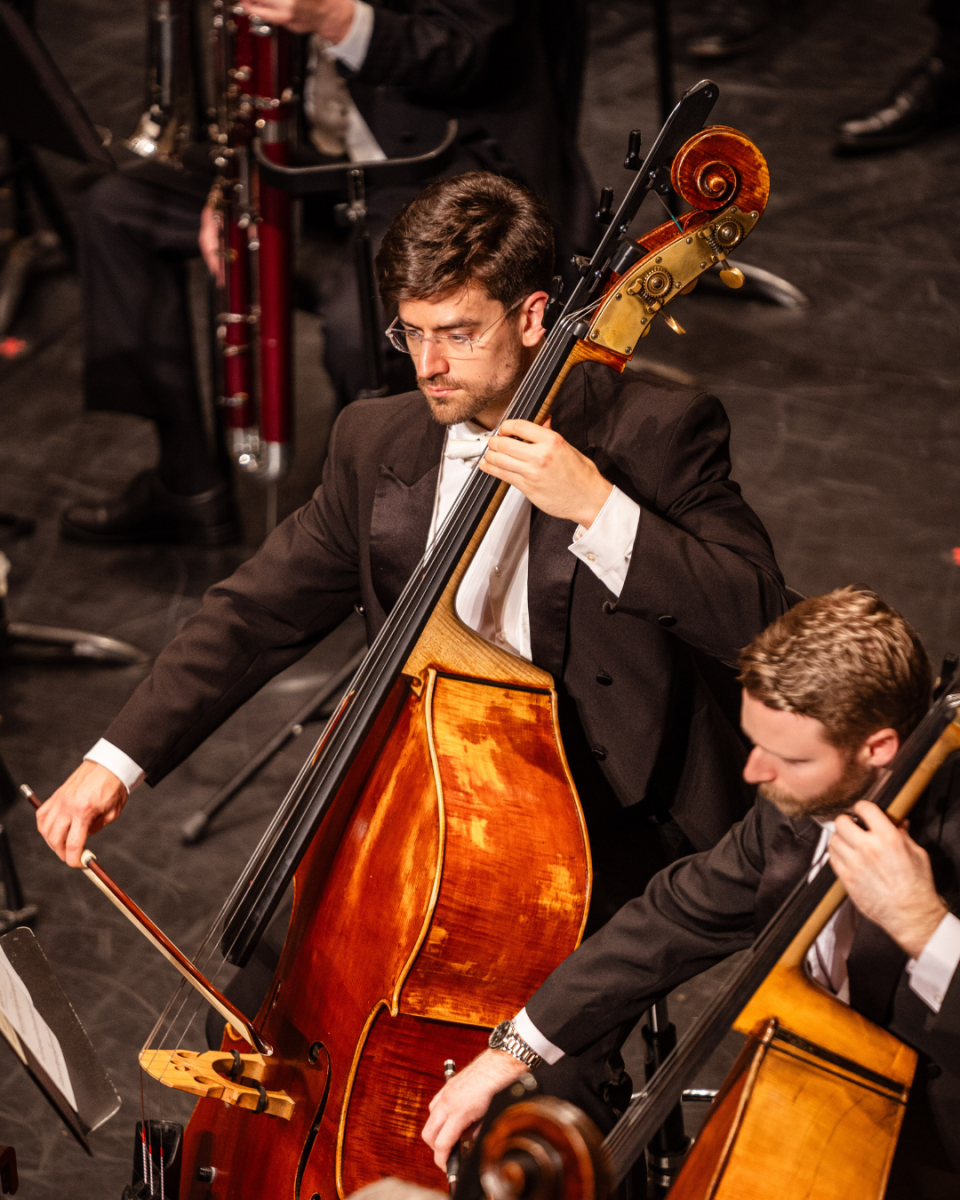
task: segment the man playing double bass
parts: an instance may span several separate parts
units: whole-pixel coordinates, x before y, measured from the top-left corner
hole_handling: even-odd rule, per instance
[[[435,1096],[424,1135],[441,1166],[460,1132],[485,1112],[492,1096],[529,1069],[514,1054],[526,1044],[544,1063],[535,1069],[544,1092],[557,1091],[552,1075],[566,1058],[588,1060],[621,1042],[624,1033],[655,1000],[714,963],[749,945],[803,876],[825,853],[849,896],[813,944],[805,965],[811,979],[919,1051],[920,1057],[887,1193],[889,1199],[939,1200],[960,1195],[960,972],[960,754],[948,758],[911,815],[909,834],[862,797],[927,710],[931,684],[927,655],[910,625],[872,593],[848,588],[800,602],[741,652],[742,726],[753,745],[743,776],[759,790],[756,805],[715,847],[668,867],[553,973],[516,1017],[514,1051],[488,1049]]]
[[[480,468],[512,485],[459,592],[461,618],[484,637],[551,672],[558,685],[563,742],[585,810],[596,872],[590,923],[598,927],[679,851],[712,846],[742,813],[745,798],[736,788],[744,752],[730,714],[736,652],[788,604],[767,534],[729,476],[728,423],[719,401],[708,395],[646,382],[594,363],[575,367],[554,403],[551,429],[513,420],[490,436],[539,350],[555,250],[545,204],[516,182],[480,171],[436,182],[402,210],[384,239],[377,261],[382,294],[400,309],[390,335],[415,361],[420,391],[349,405],[334,426],[322,484],[308,504],[284,521],[233,577],[213,587],[85,761],[40,810],[39,829],[62,858],[76,866],[87,835],[115,819],[142,778],[157,784],[268,679],[296,660],[360,604],[371,643],[481,454]]]

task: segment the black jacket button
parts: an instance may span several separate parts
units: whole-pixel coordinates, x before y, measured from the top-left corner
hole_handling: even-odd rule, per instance
[[[601,761],[605,759],[607,754],[606,748],[601,745],[597,745],[592,748],[592,752],[595,758]]]
[[[596,678],[597,683],[606,686],[610,686],[613,682],[612,678],[605,670],[600,670],[597,675]]]
[[[666,628],[672,628],[676,623],[676,617],[669,615],[663,615],[657,618],[659,626]]]
[[[617,602],[605,601],[602,606],[602,610],[605,615],[613,615],[617,612],[616,603]]]
[[[934,1080],[938,1078],[942,1075],[942,1069],[939,1064],[931,1061],[927,1063],[926,1069],[927,1079]]]

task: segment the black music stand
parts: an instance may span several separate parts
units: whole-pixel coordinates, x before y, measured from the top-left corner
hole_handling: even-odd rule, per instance
[[[6,0],[0,0],[0,132],[8,136],[9,164],[0,178],[0,184],[11,187],[14,205],[15,236],[0,277],[0,339],[12,323],[31,274],[41,258],[58,243],[72,261],[75,254],[75,240],[70,220],[35,151],[38,146],[86,164],[109,170],[116,168],[79,101],[25,17]],[[53,231],[37,229],[30,200],[30,192]]]
[[[670,0],[653,0],[654,20],[654,49],[661,124],[665,123],[676,102],[673,69],[672,34],[670,19]],[[746,299],[760,297],[785,308],[796,309],[807,307],[809,300],[796,286],[767,270],[744,262],[738,258],[735,264],[745,277],[744,286],[734,293]],[[719,263],[700,277],[699,286],[706,292],[731,296],[731,291],[719,279]],[[672,212],[675,200],[672,192],[664,199]]]

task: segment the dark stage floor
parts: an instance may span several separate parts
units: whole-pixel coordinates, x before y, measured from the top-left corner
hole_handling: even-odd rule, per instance
[[[919,0],[819,0],[793,10],[792,23],[767,53],[713,70],[722,92],[713,119],[745,130],[769,158],[773,189],[769,210],[745,251],[746,260],[786,277],[811,299],[807,310],[791,310],[740,297],[695,294],[676,308],[686,338],[659,327],[642,349],[658,367],[685,373],[723,397],[732,419],[735,474],[768,527],[790,585],[809,594],[850,583],[873,586],[915,623],[934,658],[960,644],[960,594],[953,548],[960,544],[960,407],[957,390],[960,259],[956,213],[960,189],[960,141],[955,130],[887,157],[839,161],[828,154],[832,121],[879,97],[890,80],[926,51],[932,34]],[[1,546],[11,561],[9,612],[16,619],[77,626],[128,639],[155,655],[196,607],[204,589],[250,553],[262,530],[263,497],[244,487],[248,549],[94,549],[59,541],[56,515],[71,501],[112,493],[152,456],[151,434],[137,419],[81,415],[78,281],[53,263],[31,292],[16,331],[38,342],[34,355],[0,369],[0,508],[37,519],[36,534]],[[25,1200],[117,1200],[128,1175],[140,1096],[136,1053],[175,982],[171,970],[79,876],[62,867],[41,844],[26,805],[5,815],[29,899],[42,906],[36,933],[123,1097],[123,1110],[93,1138],[95,1159],[83,1158],[7,1053],[0,1050],[0,1141],[17,1146]],[[180,845],[179,825],[351,653],[358,630],[352,626],[268,687],[158,789],[137,791],[121,821],[97,839],[96,852],[145,909],[187,950],[198,942],[298,766],[304,743],[288,748],[242,797],[206,843],[188,850]],[[0,671],[0,748],[15,775],[45,796],[71,771],[145,672],[80,666],[8,667]],[[98,123],[120,138],[131,132],[142,103],[143,7],[124,0],[38,0],[39,28],[63,72]],[[628,129],[639,124],[649,145],[657,123],[647,5],[597,0],[581,138],[597,185],[626,186],[621,163]],[[293,476],[280,497],[284,512],[302,501],[317,480],[330,411],[330,393],[317,365],[318,323],[299,317],[301,443]],[[687,1022],[712,986],[701,982],[675,996],[674,1015]],[[51,170],[71,201],[85,182],[82,169],[50,159]],[[677,0],[677,29],[691,28],[697,9],[691,0]],[[678,85],[693,83],[702,72],[680,59]],[[165,1116],[190,1108],[166,1092]],[[707,1075],[721,1078],[726,1054]]]

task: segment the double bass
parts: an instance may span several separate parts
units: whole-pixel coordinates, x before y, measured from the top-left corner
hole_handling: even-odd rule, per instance
[[[847,894],[826,859],[815,874],[805,875],[705,1009],[605,1140],[580,1110],[555,1098],[530,1096],[507,1108],[493,1121],[480,1150],[483,1187],[492,1200],[512,1200],[535,1195],[540,1200],[604,1200],[634,1166],[685,1088],[732,1027],[747,1036],[742,1050],[714,1100],[703,1127],[669,1193],[670,1200],[818,1200],[883,1200],[917,1062],[916,1051],[812,982],[803,971],[807,952]],[[945,760],[960,749],[960,694],[952,692],[937,701],[866,796],[899,824],[905,819]]]
[[[589,901],[592,868],[583,817],[559,738],[556,689],[549,674],[486,643],[461,624],[454,609],[457,587],[507,488],[476,470],[405,588],[225,906],[215,937],[228,963],[245,965],[292,883],[292,908],[280,961],[261,1007],[252,1020],[228,1021],[221,1049],[202,1053],[177,1045],[174,1022],[140,1056],[142,1068],[159,1082],[199,1096],[182,1146],[181,1200],[280,1195],[328,1200],[390,1173],[432,1185],[437,1173],[420,1135],[430,1096],[442,1085],[447,1063],[464,1064],[486,1046],[489,1029],[524,1000],[580,941]],[[557,392],[574,365],[593,360],[621,372],[659,314],[714,264],[732,287],[743,281],[726,256],[756,227],[770,186],[763,156],[743,134],[723,126],[703,127],[719,91],[706,80],[685,94],[642,163],[634,153],[636,178],[615,215],[607,202],[608,228],[505,415],[544,421]],[[644,196],[673,189],[691,208],[634,240],[627,232]]]

